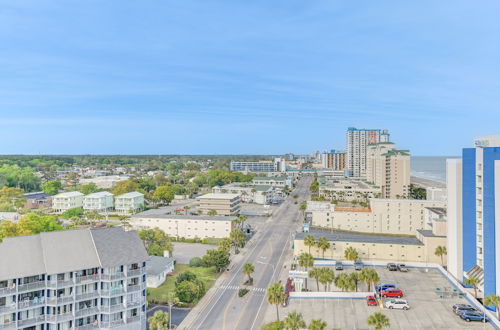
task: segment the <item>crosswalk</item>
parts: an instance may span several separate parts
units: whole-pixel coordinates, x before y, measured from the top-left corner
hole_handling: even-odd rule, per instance
[[[250,290],[251,291],[258,293],[264,293],[266,292],[266,288],[252,287],[253,288],[246,287],[242,287],[234,285],[223,285],[219,287],[219,289],[226,290],[238,290],[244,288],[246,288]]]

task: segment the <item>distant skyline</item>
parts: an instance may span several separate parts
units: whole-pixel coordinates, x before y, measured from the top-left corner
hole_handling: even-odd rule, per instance
[[[475,136],[500,134],[500,26],[498,1],[350,1],[162,1],[123,2],[114,0],[65,3],[47,0],[7,1],[0,2],[0,154],[282,154],[287,153],[308,154],[315,150],[344,149],[347,127],[388,129],[399,148],[410,149],[412,155],[460,155],[461,148],[471,146]]]

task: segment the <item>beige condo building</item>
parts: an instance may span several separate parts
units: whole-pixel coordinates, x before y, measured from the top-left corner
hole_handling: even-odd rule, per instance
[[[216,213],[216,215],[234,215],[239,213],[240,208],[241,198],[239,194],[212,193],[211,193],[198,197],[199,205],[198,209],[204,214],[208,214],[210,211],[214,210]]]

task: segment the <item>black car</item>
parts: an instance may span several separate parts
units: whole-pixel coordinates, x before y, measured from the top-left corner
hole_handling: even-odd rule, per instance
[[[388,263],[387,265],[387,269],[390,271],[397,271],[398,269],[397,265],[394,263]]]

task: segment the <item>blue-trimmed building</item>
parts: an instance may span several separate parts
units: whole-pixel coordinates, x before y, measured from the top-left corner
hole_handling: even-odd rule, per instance
[[[463,282],[466,278],[475,277],[481,279],[479,288],[483,297],[492,294],[500,295],[500,135],[476,138],[474,148],[464,148],[461,160],[448,160],[447,165],[448,203],[448,243],[449,271],[459,280]]]

